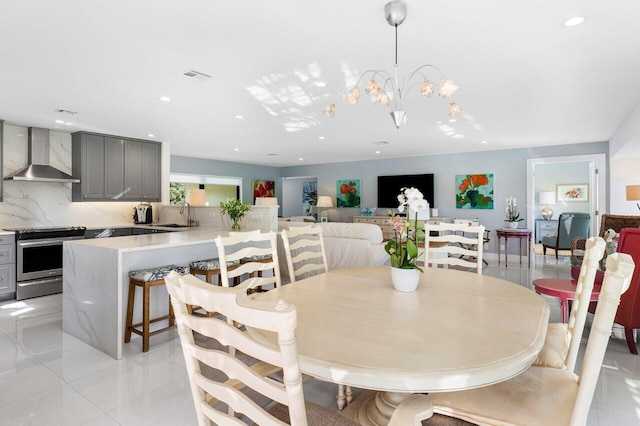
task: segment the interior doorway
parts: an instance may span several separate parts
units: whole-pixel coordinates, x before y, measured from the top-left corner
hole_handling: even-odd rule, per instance
[[[536,158],[527,160],[527,228],[535,231],[535,219],[542,219],[540,212],[544,206],[539,203],[539,192],[553,191],[557,193],[558,189],[562,190],[563,185],[577,185],[586,190],[586,201],[583,196],[579,202],[556,197],[556,203],[551,206],[554,211],[553,219],[557,219],[560,213],[567,211],[582,211],[587,212],[591,215],[590,230],[590,236],[597,235],[601,214],[607,210],[607,188],[606,184],[607,166],[605,154],[595,154],[591,155],[583,155],[559,157]],[[584,187],[585,183],[588,187]]]

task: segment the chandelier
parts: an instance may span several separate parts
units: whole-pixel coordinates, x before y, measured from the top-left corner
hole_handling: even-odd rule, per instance
[[[391,116],[398,130],[402,124],[406,124],[406,117],[403,105],[403,101],[406,94],[421,82],[417,78],[422,77],[420,93],[424,96],[431,96],[436,91],[434,83],[427,78],[425,72],[430,69],[437,71],[441,78],[438,90],[438,95],[449,100],[449,116],[454,116],[461,113],[462,109],[450,98],[459,87],[451,80],[444,77],[442,73],[436,66],[428,64],[420,66],[401,81],[398,77],[398,26],[404,22],[407,12],[407,6],[405,2],[400,0],[394,0],[385,5],[385,17],[388,23],[395,27],[395,61],[393,75],[383,70],[367,70],[359,78],[357,84],[337,95],[336,99],[346,92],[345,100],[349,104],[357,104],[360,97],[360,84],[367,76],[371,76],[365,88],[366,93],[376,100],[380,104],[391,108]],[[325,112],[330,118],[335,116],[336,104],[335,100],[325,108]]]

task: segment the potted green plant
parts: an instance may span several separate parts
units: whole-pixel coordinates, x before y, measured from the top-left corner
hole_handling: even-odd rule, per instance
[[[429,205],[427,201],[423,199],[423,194],[415,188],[403,188],[398,196],[399,205],[398,210],[401,214],[407,207],[410,212],[415,212],[414,222],[408,217],[406,221],[401,217],[396,215],[390,219],[394,232],[394,238],[388,241],[385,246],[385,250],[390,256],[392,282],[396,290],[407,292],[416,290],[419,279],[419,273],[424,271],[416,264],[420,254],[418,249],[419,241],[425,237],[418,223],[418,211],[428,209]]]
[[[240,231],[240,221],[246,214],[251,208],[251,203],[243,203],[237,199],[228,199],[226,202],[224,201],[220,203],[220,207],[221,213],[228,216],[232,222],[231,229],[233,231]]]

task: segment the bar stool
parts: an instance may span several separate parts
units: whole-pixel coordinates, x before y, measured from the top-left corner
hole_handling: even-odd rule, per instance
[[[129,290],[124,343],[130,342],[132,332],[142,336],[143,342],[143,352],[149,351],[149,337],[172,328],[175,324],[175,320],[171,303],[169,300],[169,314],[152,319],[150,319],[150,288],[152,287],[165,285],[164,277],[173,270],[182,275],[188,274],[188,270],[186,266],[174,265],[169,265],[161,267],[131,271],[129,273]],[[142,287],[143,293],[143,308],[142,323],[132,324],[133,318],[133,312],[135,301],[135,291],[136,287]],[[150,332],[150,324],[163,320],[168,320],[169,326]],[[137,329],[142,325],[142,330]]]
[[[195,275],[204,275],[206,282],[213,284],[212,277],[216,275],[218,276],[218,285],[222,285],[222,280],[220,266],[220,262],[218,258],[212,258],[214,259],[209,259],[190,262],[189,267],[190,274]],[[227,270],[233,270],[240,266],[240,261],[236,260],[226,262]],[[237,278],[234,281],[234,285],[240,284]]]

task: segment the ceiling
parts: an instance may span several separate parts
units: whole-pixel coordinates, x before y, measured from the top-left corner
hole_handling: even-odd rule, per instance
[[[117,135],[171,142],[171,154],[268,165],[282,166],[602,141],[607,141],[640,99],[640,2],[624,0],[544,0],[524,2],[509,0],[408,1],[408,17],[399,28],[399,75],[401,79],[422,64],[434,64],[461,87],[453,98],[464,111],[450,124],[447,99],[419,96],[420,83],[404,100],[408,123],[396,130],[386,107],[372,103],[364,92],[358,105],[347,105],[340,96],[334,119],[323,114],[324,108],[368,69],[394,70],[394,30],[384,19],[385,0],[260,1],[168,0],[15,0],[3,2],[0,24],[0,118],[13,125],[45,127],[65,132],[92,131]],[[192,69],[213,76],[206,81],[194,82],[181,74]],[[562,25],[567,18],[585,15],[586,23],[570,29]],[[76,115],[59,114],[58,109],[77,111]],[[427,75],[438,82],[439,74]]]

